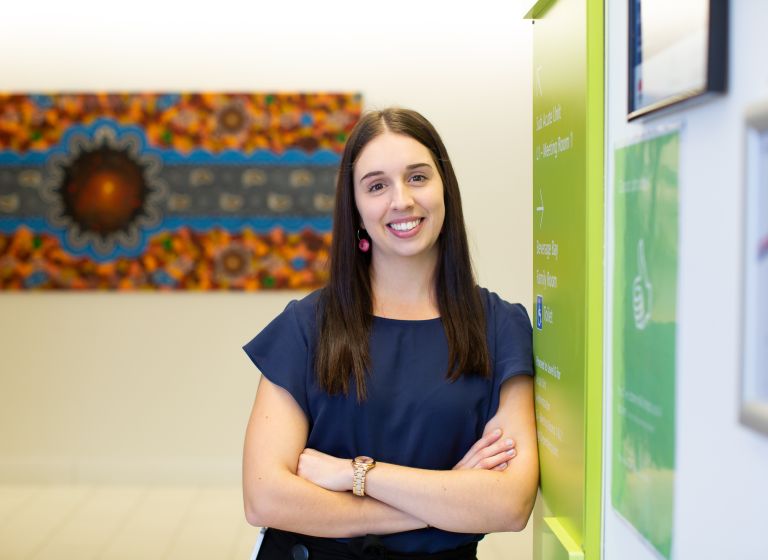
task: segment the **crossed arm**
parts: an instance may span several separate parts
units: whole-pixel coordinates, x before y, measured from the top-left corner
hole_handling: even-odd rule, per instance
[[[352,471],[351,458],[336,458],[304,447],[308,437],[308,424],[303,412],[288,392],[262,377],[246,433],[243,469],[244,506],[247,520],[253,525],[268,526],[311,535],[340,538],[369,534],[385,534],[423,528],[429,525],[449,531],[470,532],[515,531],[525,527],[534,502],[538,481],[538,463],[533,406],[532,380],[526,376],[515,376],[502,385],[498,412],[486,425],[483,436],[451,471],[434,471],[380,463],[366,476],[366,497],[360,498],[351,494]]]

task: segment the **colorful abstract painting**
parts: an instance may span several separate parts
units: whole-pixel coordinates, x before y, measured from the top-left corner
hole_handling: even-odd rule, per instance
[[[0,94],[0,290],[244,290],[312,288],[325,283],[337,167],[346,137],[360,115],[362,102],[359,94],[130,93],[31,95]]]

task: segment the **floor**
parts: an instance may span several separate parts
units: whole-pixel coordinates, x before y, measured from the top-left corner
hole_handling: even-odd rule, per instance
[[[54,485],[0,485],[0,560],[249,560],[259,530],[246,523],[242,511],[241,491],[239,487],[182,486]],[[508,558],[531,558],[529,553],[524,555],[510,554],[515,548],[503,539],[503,535],[490,535],[481,542],[478,555],[481,559]]]
[[[248,560],[259,529],[246,524],[243,514],[240,488],[227,487],[170,487],[59,485],[0,486],[0,560],[68,560],[72,559],[127,560],[197,560]]]

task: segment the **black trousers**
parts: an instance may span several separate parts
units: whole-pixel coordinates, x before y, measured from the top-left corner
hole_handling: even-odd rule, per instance
[[[386,549],[376,535],[370,535],[353,539],[348,543],[340,542],[332,539],[308,536],[270,528],[266,532],[256,560],[418,560],[476,560],[477,543],[471,543],[455,549],[428,554],[394,552]]]

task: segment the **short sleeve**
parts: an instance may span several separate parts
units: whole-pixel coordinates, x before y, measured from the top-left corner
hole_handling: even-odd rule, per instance
[[[510,378],[517,375],[534,375],[532,348],[532,326],[527,311],[523,305],[506,302],[494,293],[489,293],[490,326],[489,341],[492,349],[493,371],[493,392],[490,413],[495,414],[498,408],[501,385]]]
[[[497,308],[496,317],[496,358],[495,363],[496,375],[499,379],[499,385],[511,377],[518,374],[533,375],[532,342],[532,326],[525,307],[521,304],[512,304],[499,299],[500,304]]]
[[[309,352],[309,343],[307,335],[302,327],[297,315],[297,301],[291,301],[284,310],[255,337],[242,348],[263,375],[273,383],[287,390],[309,418],[309,412],[307,391]]]

